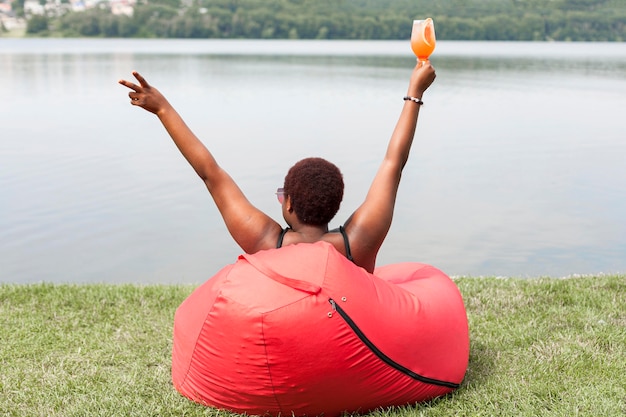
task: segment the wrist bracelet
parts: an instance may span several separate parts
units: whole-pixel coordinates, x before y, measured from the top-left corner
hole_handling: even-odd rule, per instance
[[[402,99],[406,101],[408,100],[412,101],[419,105],[423,105],[424,103],[421,99],[410,96],[406,96]]]

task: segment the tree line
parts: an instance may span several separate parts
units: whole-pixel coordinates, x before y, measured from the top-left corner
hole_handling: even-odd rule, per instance
[[[625,41],[626,3],[622,0],[433,0],[139,0],[132,16],[114,15],[106,7],[97,7],[81,12],[70,12],[57,16],[29,16],[26,33],[38,36],[166,38],[246,38],[269,39],[405,39],[410,35],[411,20],[427,17],[434,18],[438,40],[599,41]],[[23,0],[14,0],[15,9],[19,10],[20,4]]]

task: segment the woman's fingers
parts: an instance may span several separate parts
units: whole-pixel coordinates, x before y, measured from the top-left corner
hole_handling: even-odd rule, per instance
[[[130,92],[128,95],[131,100],[131,104],[136,105],[140,104],[139,103],[139,94],[135,92]]]
[[[144,77],[140,75],[137,71],[133,71],[132,73],[133,75],[137,80],[143,88],[148,88],[149,86],[148,82],[146,81]]]
[[[140,105],[141,94],[143,94],[145,89],[150,87],[145,79],[137,72],[133,70],[132,74],[136,78],[140,85],[134,83],[123,79],[118,81],[118,83],[134,91],[128,93],[132,105]]]
[[[118,83],[126,87],[135,91],[136,92],[141,92],[142,89],[148,88],[150,87],[148,83],[143,76],[140,75],[137,71],[133,71],[132,73],[139,83],[139,85],[136,84],[132,82],[125,80],[122,79],[118,81]]]
[[[141,87],[131,82],[124,80],[119,80],[118,83],[124,86],[137,92]]]

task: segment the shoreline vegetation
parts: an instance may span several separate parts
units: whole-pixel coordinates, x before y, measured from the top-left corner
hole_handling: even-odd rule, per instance
[[[566,41],[626,41],[626,4],[621,0],[470,0],[359,0],[343,1],[291,0],[129,0],[121,10],[118,1],[111,0],[92,3],[94,7],[74,10],[69,0],[43,0],[41,11],[31,10],[24,0],[10,0],[12,15],[23,22],[23,28],[9,30],[0,24],[0,37],[34,36],[39,37],[188,38],[283,39],[333,39],[392,40],[407,39],[410,33],[412,19],[434,18],[438,39],[443,40]]]
[[[170,370],[173,316],[176,308],[193,290],[195,286],[84,284],[86,285],[44,284],[0,284],[0,331],[3,340],[0,346],[0,414],[4,416],[222,416],[231,417],[236,415],[192,403],[178,394],[171,385]],[[621,415],[626,413],[626,275],[601,275],[565,278],[455,278],[463,295],[469,319],[471,347],[469,367],[461,388],[451,395],[422,404],[373,411],[370,415],[383,417],[503,415],[526,416]]]

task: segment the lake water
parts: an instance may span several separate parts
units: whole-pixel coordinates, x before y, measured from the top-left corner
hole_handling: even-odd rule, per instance
[[[129,105],[126,89],[115,83],[135,69],[165,93],[255,205],[283,223],[274,194],[291,164],[306,156],[320,156],[335,162],[345,174],[346,196],[332,228],[342,223],[363,199],[397,119],[414,59],[406,42],[0,39],[0,282],[201,283],[241,253],[232,240],[202,183],[176,150],[155,116]],[[377,261],[382,264],[414,260],[434,265],[451,275],[544,276],[626,272],[626,43],[504,43],[440,42],[432,58],[438,77],[425,96],[412,153],[402,179],[394,222]]]

